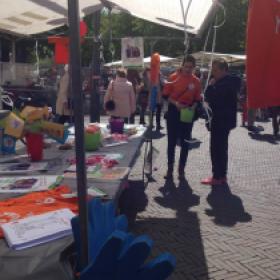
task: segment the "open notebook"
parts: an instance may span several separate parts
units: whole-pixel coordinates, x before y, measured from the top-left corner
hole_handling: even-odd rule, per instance
[[[20,250],[31,247],[64,237],[72,234],[71,220],[75,215],[71,210],[64,208],[66,209],[62,209],[50,212],[39,215],[33,216],[16,221],[3,224],[1,226],[4,233],[4,236],[10,248],[17,250]]]

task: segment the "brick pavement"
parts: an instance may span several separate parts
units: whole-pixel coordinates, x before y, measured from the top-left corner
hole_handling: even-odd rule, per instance
[[[166,170],[166,137],[158,134],[154,142],[155,146],[161,151],[155,164],[154,181],[149,184],[144,193],[140,194],[142,186],[139,182],[141,175],[142,155],[138,159],[130,177],[132,181],[132,189],[139,191],[130,199],[130,208],[136,207],[143,212],[138,213],[136,222],[132,227],[132,231],[138,234],[144,233],[150,235],[154,241],[153,255],[169,250],[177,259],[177,267],[170,280],[205,279],[251,280],[268,279],[280,279],[280,140],[274,141],[270,135],[272,131],[270,123],[257,123],[265,128],[258,136],[249,137],[247,129],[239,127],[232,132],[230,138],[229,163],[229,189],[219,188],[212,189],[199,183],[201,178],[210,175],[209,137],[202,121],[198,121],[195,126],[192,136],[200,141],[190,152],[186,171],[189,187],[186,183],[179,186],[176,176],[174,184],[165,184],[163,177]],[[141,209],[141,201],[145,202]]]

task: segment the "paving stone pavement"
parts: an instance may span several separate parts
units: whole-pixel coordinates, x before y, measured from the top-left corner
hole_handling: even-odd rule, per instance
[[[134,207],[141,211],[137,215],[136,221],[131,228],[135,234],[149,234],[154,241],[153,255],[155,256],[162,252],[168,251],[176,256],[177,262],[176,270],[169,280],[215,279],[242,280],[280,279],[280,139],[273,141],[271,123],[256,123],[265,129],[260,134],[250,136],[245,128],[239,127],[231,132],[229,148],[229,170],[228,174],[229,188],[223,187],[213,188],[199,184],[201,179],[211,174],[211,168],[209,154],[209,136],[202,120],[196,123],[193,132],[193,137],[199,141],[191,146],[186,171],[188,183],[180,184],[175,176],[174,184],[166,184],[163,178],[166,168],[166,142],[165,130],[160,134],[155,134],[154,145],[160,152],[155,164],[154,179],[143,192],[143,187],[140,183],[143,159],[143,150],[132,171],[130,178],[132,182],[130,191],[137,190],[135,195],[130,199],[130,208]]]

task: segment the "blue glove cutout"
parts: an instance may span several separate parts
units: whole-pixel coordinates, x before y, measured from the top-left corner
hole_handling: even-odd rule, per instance
[[[169,254],[163,254],[154,260],[145,265],[143,265],[148,257],[153,243],[151,239],[144,235],[134,238],[132,234],[116,231],[115,231],[105,243],[103,247],[93,263],[87,265],[89,266],[80,273],[80,280],[138,280],[163,280],[168,278],[175,268],[175,258]]]
[[[176,260],[174,256],[168,253],[163,253],[155,259],[150,262],[142,267],[138,272],[137,276],[133,279],[138,280],[161,280],[166,279],[171,275],[175,268],[176,264]]]
[[[115,217],[115,206],[112,201],[104,203],[102,203],[100,199],[92,199],[88,204],[88,221],[89,219],[88,227],[89,249],[89,263],[95,260],[96,257],[100,250],[103,246],[105,242],[112,233],[112,232],[116,230],[127,231],[128,224],[127,219],[124,215],[119,216]],[[81,255],[81,251],[79,219],[80,218],[76,217],[71,220],[73,234],[76,248],[77,256],[77,271],[81,271],[81,267],[79,262]]]
[[[127,227],[127,220],[125,216],[121,216],[115,217],[115,208],[113,202],[102,203],[99,199],[95,199],[89,202],[88,212],[89,226],[88,224],[89,238],[89,265],[81,271],[80,280],[162,280],[167,279],[173,271],[175,267],[175,258],[169,254],[163,254],[146,264],[144,264],[150,254],[153,242],[149,237],[144,235],[135,237],[130,233],[126,233]],[[77,255],[77,261],[79,262],[81,251],[79,224],[79,219],[76,217],[71,220]],[[78,262],[78,271],[81,270]]]

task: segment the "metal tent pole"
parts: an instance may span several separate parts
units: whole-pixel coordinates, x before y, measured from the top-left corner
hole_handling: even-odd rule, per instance
[[[79,210],[80,231],[81,245],[81,264],[83,269],[88,263],[88,228],[87,224],[88,220],[87,215],[87,182],[85,164],[84,132],[84,121],[83,98],[82,94],[81,71],[80,39],[79,20],[79,0],[68,0],[68,15],[69,25],[70,47],[70,64],[71,86],[71,91],[74,101],[74,108],[75,140],[77,169],[77,186]]]
[[[100,67],[101,63],[100,58],[100,29],[101,11],[99,10],[95,12],[94,12],[92,20],[94,34],[93,43],[92,63],[91,80],[91,85],[90,110],[90,121],[93,122],[100,122],[100,95],[99,91],[100,75]]]

